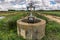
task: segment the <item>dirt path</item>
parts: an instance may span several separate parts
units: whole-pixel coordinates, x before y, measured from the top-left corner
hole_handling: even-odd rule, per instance
[[[42,14],[41,15],[46,17],[50,19],[51,20],[56,21],[54,22],[60,23],[60,17],[50,15]]]

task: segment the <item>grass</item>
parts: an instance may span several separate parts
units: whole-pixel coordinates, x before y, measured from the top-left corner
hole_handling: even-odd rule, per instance
[[[59,32],[60,28],[60,24],[56,23],[57,22],[52,21],[45,17],[41,15],[36,14],[34,15],[42,19],[46,20],[46,34],[44,38],[41,40],[60,40],[60,30]]]
[[[60,40],[60,30],[59,32],[60,28],[60,24],[57,23],[53,21],[49,21],[46,26],[46,34],[44,38],[41,40]]]
[[[24,11],[17,11],[13,12],[9,11],[11,12],[3,12],[3,14],[0,15],[1,16],[6,16],[6,18],[1,20],[0,21],[0,40],[26,40],[22,38],[24,37],[19,36],[21,37],[18,37],[17,35],[17,31],[16,27],[17,29],[16,21],[20,19],[21,17],[25,17],[26,16],[26,12]],[[46,34],[44,38],[41,39],[43,40],[60,40],[60,24],[57,23],[53,21],[51,21],[45,17],[37,14],[34,14],[34,16],[35,16],[42,19],[46,20]],[[50,12],[53,13],[54,15],[54,12]],[[39,11],[39,13],[40,13],[40,12]],[[9,14],[10,13],[12,14]],[[8,15],[5,15],[6,14]],[[58,15],[58,14],[57,13],[57,15]],[[1,12],[1,13],[2,13],[2,12]]]
[[[7,11],[3,12],[0,11],[0,16],[12,16],[17,14],[26,13],[25,11],[9,11],[5,12]]]
[[[16,21],[19,20],[23,15],[23,17],[27,15],[23,12],[21,13],[22,12],[17,12],[17,13],[13,15],[14,14],[7,15],[3,15],[7,17],[1,20],[0,21],[0,40],[24,40],[23,37],[20,36],[19,38],[17,35],[17,26]],[[8,14],[9,14],[9,13],[8,12]]]
[[[59,16],[60,18],[60,11],[38,11],[38,13],[45,14],[54,15],[55,16]]]

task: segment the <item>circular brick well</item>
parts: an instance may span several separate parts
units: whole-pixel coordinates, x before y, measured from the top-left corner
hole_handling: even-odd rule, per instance
[[[35,18],[35,19],[34,23],[29,23],[27,19],[28,18],[24,18],[24,19],[17,20],[17,28],[18,36],[20,36],[21,35],[24,39],[29,40],[38,40],[42,39],[45,35],[45,31],[46,21],[38,18]]]

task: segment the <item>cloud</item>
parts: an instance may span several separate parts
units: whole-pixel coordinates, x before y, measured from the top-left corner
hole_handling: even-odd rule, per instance
[[[0,0],[0,4],[4,6],[2,6],[3,9],[26,9],[26,0]],[[58,4],[52,5],[50,4],[50,1],[54,1],[54,0],[44,0],[42,4],[42,0],[38,0],[38,1],[36,0],[35,6],[36,5],[36,10],[38,10],[38,9],[55,9],[55,8],[57,9],[60,8],[60,6],[59,5],[60,5],[60,4],[58,5]],[[6,1],[2,3],[2,1]],[[27,3],[28,3],[28,0],[27,0]],[[58,8],[57,6],[59,6]],[[42,6],[44,6],[42,7]],[[54,7],[56,7],[54,8]],[[34,1],[34,0],[33,0]],[[53,3],[53,2],[52,2]],[[44,4],[44,5],[43,5]],[[6,6],[6,7],[5,7]]]
[[[55,2],[60,3],[60,0],[55,0]]]
[[[16,1],[14,0],[5,0],[5,2]]]

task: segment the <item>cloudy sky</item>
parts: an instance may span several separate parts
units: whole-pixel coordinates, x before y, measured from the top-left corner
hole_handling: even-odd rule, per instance
[[[22,9],[26,9],[26,4],[30,2],[27,0],[0,0],[0,10],[2,10],[7,9],[5,10],[10,9],[18,9],[16,10]],[[32,0],[37,2],[35,2],[36,5],[34,6],[38,7],[36,9],[60,9],[60,5],[59,7],[60,3],[60,0]],[[42,6],[43,6],[43,7],[42,8]],[[54,7],[55,7],[56,8],[54,8]]]

